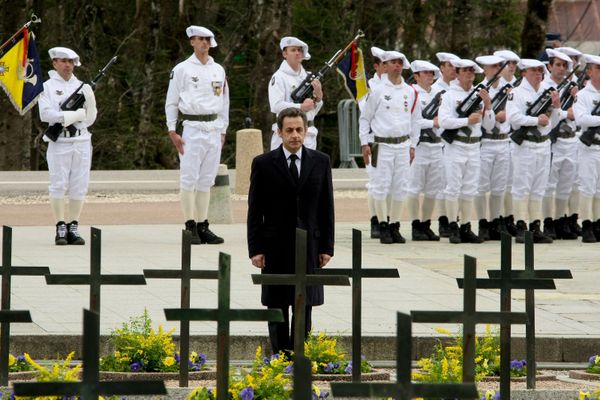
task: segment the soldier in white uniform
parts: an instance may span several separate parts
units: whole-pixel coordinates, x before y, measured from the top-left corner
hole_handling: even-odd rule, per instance
[[[588,146],[582,142],[579,146],[578,157],[579,166],[578,173],[580,188],[580,214],[582,221],[582,243],[594,243],[600,241],[600,134],[594,132]],[[586,131],[600,127],[600,115],[593,114],[594,108],[598,112],[600,101],[600,56],[584,54],[583,58],[590,81],[583,89],[578,92],[573,108],[577,125],[581,126],[582,134],[587,135]]]
[[[221,151],[229,121],[229,91],[227,85],[225,70],[209,54],[209,49],[217,46],[213,33],[206,28],[198,26],[189,26],[185,31],[195,52],[189,58],[175,66],[171,73],[165,106],[166,120],[169,136],[179,153],[180,165],[180,192],[182,209],[185,222],[185,228],[192,233],[192,244],[219,244],[225,241],[217,236],[209,229],[208,212],[210,197],[210,189],[214,184],[220,160]],[[176,125],[179,118],[183,121],[183,132],[181,136],[176,132]]]
[[[480,154],[481,126],[490,131],[494,125],[494,116],[489,95],[485,89],[481,89],[478,94],[482,100],[482,108],[466,117],[460,117],[457,111],[457,107],[473,90],[473,83],[476,73],[483,73],[482,69],[472,60],[460,59],[451,61],[457,72],[457,80],[451,84],[450,90],[443,95],[439,113],[439,126],[445,130],[458,129],[458,133],[451,144],[445,140],[444,160],[446,167],[446,183],[444,194],[446,201],[446,215],[451,219],[449,242],[454,243],[482,243],[481,239],[472,231],[470,221],[472,211],[473,199],[477,193],[480,167]],[[460,229],[457,222],[461,222]]]
[[[500,240],[502,207],[508,179],[510,160],[509,125],[506,119],[506,111],[495,112],[495,122],[493,128],[489,130],[482,128],[482,136],[480,153],[481,163],[478,193],[474,201],[477,217],[479,221],[479,237],[483,240]],[[484,69],[485,78],[482,84],[486,86],[491,78],[497,73],[506,61],[497,55],[478,56],[476,60]],[[503,87],[500,78],[489,88],[489,95],[492,100]],[[504,69],[509,66],[505,64]],[[489,192],[489,200],[487,196]]]
[[[552,155],[549,178],[542,204],[542,209],[544,220],[543,233],[553,239],[576,239],[578,235],[570,230],[570,219],[566,216],[568,201],[575,183],[577,174],[577,150],[579,141],[576,136],[576,127],[572,107],[567,110],[559,110],[561,122],[553,130],[553,134],[556,135],[556,142],[551,144]],[[572,61],[566,54],[550,49],[545,49],[549,60],[547,67],[551,73],[544,79],[543,84],[547,87],[557,88],[572,68]],[[572,95],[576,95],[577,87],[566,86],[559,94],[560,96],[568,87]]]
[[[78,233],[78,223],[83,205],[88,189],[92,155],[91,134],[88,129],[94,122],[97,115],[96,102],[93,90],[87,83],[80,88],[86,99],[83,108],[73,111],[62,111],[59,106],[79,89],[82,83],[73,73],[74,67],[81,65],[79,57],[73,50],[63,47],[53,47],[49,51],[54,70],[49,72],[50,79],[44,83],[44,90],[39,102],[40,120],[51,125],[59,123],[64,127],[61,134],[55,142],[44,136],[43,140],[48,142],[47,159],[49,174],[49,198],[56,225],[55,245],[82,245],[86,242]],[[65,224],[65,197],[68,193],[69,199],[68,207],[70,223]]]
[[[436,56],[439,62],[440,77],[436,80],[432,86],[432,95],[435,96],[442,91],[447,92],[450,88],[450,83],[456,79],[456,69],[449,61],[461,59],[454,54],[446,52],[437,52]],[[449,228],[449,221],[446,212],[445,201],[443,193],[443,189],[436,195],[438,214],[438,231],[440,237],[449,237],[450,233]],[[444,188],[446,184],[445,177],[445,167],[443,163],[440,167],[442,170],[442,184]],[[440,128],[433,128],[437,135],[441,134]]]
[[[439,237],[430,229],[431,219],[436,201],[436,196],[444,189],[443,172],[443,148],[442,141],[439,135],[439,127],[437,115],[432,119],[426,119],[424,114],[420,122],[420,133],[416,136],[411,137],[411,145],[414,149],[414,158],[410,167],[410,175],[407,193],[407,204],[409,216],[412,221],[412,241],[439,241]],[[423,60],[416,60],[410,63],[416,82],[413,86],[418,91],[418,100],[423,111],[434,99],[432,85],[434,78],[439,78],[440,74],[439,69],[435,65]],[[419,195],[423,193],[422,209],[419,204]]]
[[[560,117],[559,109],[560,105],[558,94],[554,91],[551,96],[552,102],[551,111],[538,117],[527,115],[527,110],[543,93],[545,88],[542,84],[545,68],[542,62],[532,59],[521,59],[518,65],[524,78],[521,84],[511,92],[506,107],[507,117],[514,131],[522,127],[527,130],[524,141],[519,145],[515,143],[512,153],[513,171],[512,196],[517,222],[517,233],[516,240],[519,244],[524,242],[524,233],[527,229],[526,220],[530,221],[529,228],[533,233],[535,243],[551,243],[552,239],[543,234],[540,228],[540,220],[542,216],[542,198],[545,192],[548,180],[550,164],[550,145],[549,134],[551,129],[557,124]]]
[[[280,42],[280,47],[283,53],[283,60],[279,68],[273,75],[270,81],[268,91],[271,112],[275,114],[275,120],[280,111],[287,108],[298,108],[307,114],[308,122],[308,130],[305,139],[304,145],[312,150],[316,149],[318,131],[314,125],[314,118],[323,106],[323,94],[320,81],[316,79],[312,82],[313,90],[313,98],[307,98],[300,104],[294,103],[291,97],[292,92],[303,82],[307,75],[302,65],[302,60],[309,60],[311,56],[308,51],[308,45],[304,42],[294,37],[283,37]],[[272,128],[271,151],[280,146],[282,142],[280,137],[277,133],[277,125],[274,121]]]
[[[503,216],[501,219],[501,229],[505,231],[514,237],[517,232],[513,214],[512,197],[511,193],[513,176],[512,155],[513,142],[509,139],[509,155],[510,159],[509,164],[509,168],[507,180],[507,185],[504,196],[504,211]],[[522,77],[516,79],[515,74],[520,57],[515,53],[510,50],[499,50],[494,52],[493,55],[501,57],[508,62],[507,66],[503,69],[501,76],[500,84],[502,87],[509,83],[512,88],[517,87],[522,82]],[[510,135],[511,130],[510,123],[506,120],[503,126]],[[503,111],[505,111],[506,102],[504,105]]]
[[[372,165],[369,177],[369,193],[373,197],[380,226],[380,243],[406,243],[400,232],[400,219],[402,211],[402,204],[405,198],[410,164],[410,137],[413,131],[419,131],[419,121],[421,117],[421,107],[417,100],[417,91],[402,80],[402,70],[410,68],[408,61],[402,53],[395,51],[385,51],[382,56],[382,61],[386,64],[387,74],[381,77],[382,84],[369,94],[361,113],[359,121],[359,131],[365,165]],[[391,196],[390,207],[387,201],[387,196]]]

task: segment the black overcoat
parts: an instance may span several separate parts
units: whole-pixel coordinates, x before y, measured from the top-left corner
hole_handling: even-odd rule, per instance
[[[328,254],[333,256],[334,246],[334,209],[331,170],[329,157],[323,153],[303,147],[299,180],[298,185],[294,184],[282,147],[256,157],[252,164],[248,202],[247,235],[249,254],[250,258],[260,253],[265,255],[265,266],[261,273],[274,274],[295,274],[295,227],[307,230],[308,245],[307,262],[307,274],[314,273],[319,267],[319,254]],[[294,305],[294,286],[263,285],[261,300],[263,305],[273,307]],[[320,305],[324,303],[323,286],[307,287],[307,305]]]

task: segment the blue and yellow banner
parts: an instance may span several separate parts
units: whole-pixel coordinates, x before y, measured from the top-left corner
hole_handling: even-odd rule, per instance
[[[366,96],[368,92],[368,79],[364,65],[364,61],[362,51],[356,46],[356,42],[353,42],[351,47],[344,56],[337,66],[338,71],[344,80],[345,86],[349,93],[355,100],[356,102],[360,101],[362,97]]]
[[[0,84],[19,113],[23,115],[37,103],[38,98],[43,90],[43,77],[38,54],[33,33],[32,34],[25,26],[0,47]]]

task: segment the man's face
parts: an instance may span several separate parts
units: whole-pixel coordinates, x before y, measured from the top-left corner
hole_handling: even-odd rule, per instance
[[[446,81],[450,81],[456,79],[457,76],[455,67],[449,62],[444,62],[440,63],[440,71],[442,75]]]
[[[383,63],[386,67],[386,73],[391,76],[397,76],[402,73],[403,67],[403,63],[402,59],[392,59],[394,60],[390,60]]]
[[[73,73],[74,67],[74,62],[72,59],[64,58],[54,58],[53,61],[53,67],[62,78],[66,81],[70,79]]]
[[[457,68],[457,72],[456,79],[462,84],[467,84],[469,85],[473,83],[475,76],[475,68],[473,67],[463,67],[461,68]]]
[[[514,61],[508,61],[503,72],[503,73],[507,73],[511,75],[509,76],[513,76],[515,74],[518,62],[516,61],[512,60]]]
[[[591,64],[591,63],[587,65],[587,73],[590,78],[590,79],[596,88],[600,87],[600,65],[598,64]]]
[[[567,73],[568,67],[568,63],[563,60],[555,58],[552,64],[547,65],[551,75],[551,76],[555,81],[559,81],[563,80]]]
[[[285,117],[282,122],[282,128],[277,131],[282,140],[284,146],[289,152],[295,153],[302,147],[307,129],[305,125],[302,117],[299,116],[295,117]]]
[[[544,67],[539,66],[541,67],[536,67],[528,68],[522,71],[522,74],[532,86],[537,87],[541,82],[543,78],[544,72]]]
[[[420,71],[413,74],[417,83],[421,86],[431,86],[433,82],[434,78],[434,71]]]
[[[501,64],[493,64],[491,65],[484,65],[483,67],[484,73],[486,78],[489,79],[495,75],[500,69]]]
[[[299,65],[303,61],[304,55],[304,49],[300,46],[286,46],[283,51],[283,58],[291,65]]]
[[[194,36],[190,39],[190,42],[195,52],[203,53],[207,53],[210,47],[210,37],[206,37]]]

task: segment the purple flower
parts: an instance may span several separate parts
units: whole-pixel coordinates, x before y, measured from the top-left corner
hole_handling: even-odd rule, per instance
[[[334,366],[331,362],[327,364],[324,368],[324,372],[327,373],[331,373],[334,367]]]
[[[141,368],[142,367],[141,363],[137,362],[130,364],[130,368],[132,372],[138,372]]]
[[[180,362],[180,355],[178,353],[174,353],[174,358],[177,364],[178,363]]]
[[[242,400],[253,400],[254,398],[254,392],[252,387],[250,386],[242,390],[239,394]]]
[[[498,392],[495,393],[493,400],[499,400],[501,399],[499,390]]]
[[[522,370],[524,366],[522,362],[519,360],[512,360],[510,366],[510,368],[517,371],[521,371]]]
[[[289,364],[289,365],[285,367],[285,373],[288,374],[294,373],[293,372],[293,364]]]
[[[199,371],[203,368],[202,367],[200,363],[194,363],[192,366],[193,370],[195,371]]]
[[[597,356],[598,355],[594,355],[590,357],[588,363],[589,361],[589,365],[592,366],[595,364],[595,360]]]
[[[206,359],[207,359],[205,354],[199,354],[199,361],[200,365],[202,365],[206,364]]]
[[[17,361],[20,362],[25,362],[25,358],[24,355],[20,355],[17,357]]]
[[[349,362],[347,366],[344,371],[347,374],[351,374],[352,372],[352,362]]]

